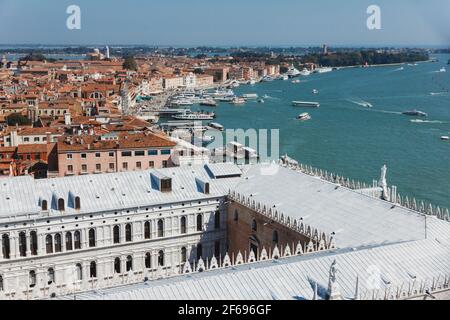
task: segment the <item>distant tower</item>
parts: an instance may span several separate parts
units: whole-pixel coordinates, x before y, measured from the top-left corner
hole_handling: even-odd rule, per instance
[[[105,51],[106,59],[110,59],[110,51],[109,46],[106,46],[106,51],[105,49],[106,53]]]
[[[326,55],[328,54],[328,47],[325,43],[323,46],[323,54]]]

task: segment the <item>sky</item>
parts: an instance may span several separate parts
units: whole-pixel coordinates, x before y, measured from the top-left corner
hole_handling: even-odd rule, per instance
[[[0,0],[0,44],[50,44],[61,45],[126,44],[189,46],[209,45],[214,46],[303,46],[327,44],[331,46],[450,46],[450,0],[180,0]],[[69,16],[66,12],[68,5],[78,5],[81,10],[81,30],[69,30],[66,26],[66,21]],[[378,5],[381,10],[381,30],[368,30],[366,23],[369,16],[366,11],[370,5]]]

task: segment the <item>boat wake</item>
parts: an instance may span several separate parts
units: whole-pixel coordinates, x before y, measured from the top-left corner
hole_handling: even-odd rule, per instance
[[[450,93],[450,92],[431,92],[430,95],[433,96],[446,95]]]
[[[412,123],[419,123],[436,124],[444,124],[447,122],[435,120],[426,120],[414,119],[409,121]]]
[[[354,104],[368,108],[373,108],[373,105],[369,102],[362,100],[347,100],[350,102]]]

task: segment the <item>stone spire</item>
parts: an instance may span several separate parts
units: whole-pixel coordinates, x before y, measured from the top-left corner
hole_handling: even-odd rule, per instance
[[[341,295],[337,281],[337,270],[338,272],[337,266],[337,262],[335,259],[330,268],[329,278],[328,291],[328,299],[331,300],[342,300],[342,295]]]
[[[383,192],[382,195],[383,200],[390,201],[390,197],[389,193],[388,188],[386,177],[387,171],[387,167],[385,164],[381,169],[381,174],[379,183],[379,187],[381,187]]]

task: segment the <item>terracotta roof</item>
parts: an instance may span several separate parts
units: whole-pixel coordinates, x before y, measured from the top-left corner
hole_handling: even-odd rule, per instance
[[[22,144],[17,147],[17,153],[19,154],[38,153],[46,153],[47,151],[47,144]]]

